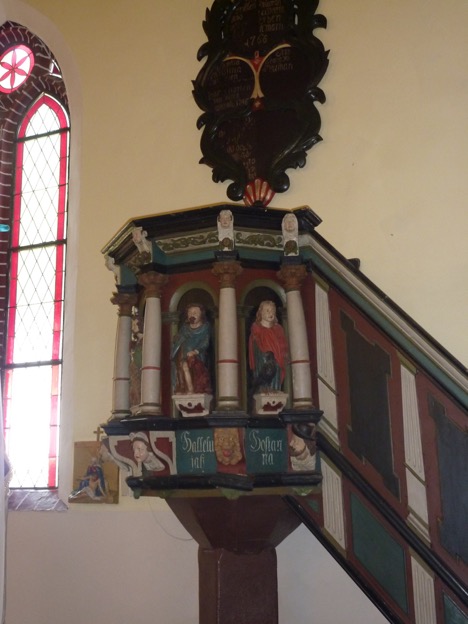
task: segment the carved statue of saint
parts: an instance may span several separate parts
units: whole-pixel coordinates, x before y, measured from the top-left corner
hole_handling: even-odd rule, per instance
[[[217,219],[218,225],[218,231],[219,247],[221,251],[232,251],[234,247],[233,216],[231,211],[227,209],[222,209],[219,214]]]
[[[282,224],[283,248],[285,256],[297,256],[299,252],[298,235],[298,224],[297,217],[293,213],[289,213],[283,217]]]
[[[253,373],[253,393],[267,393],[281,390],[285,376],[288,353],[288,346],[283,328],[278,321],[276,313],[276,306],[274,302],[266,300],[261,303],[258,309],[255,321],[252,325],[249,340],[249,366]]]
[[[206,318],[204,306],[195,303],[187,306],[185,313],[185,320],[174,340],[171,353],[172,367],[172,381],[174,394],[210,394],[212,390],[209,367],[209,351],[211,332],[211,327]]]

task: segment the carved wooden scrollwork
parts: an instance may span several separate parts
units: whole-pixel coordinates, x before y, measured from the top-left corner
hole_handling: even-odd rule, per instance
[[[325,102],[325,95],[318,85],[328,67],[328,54],[313,32],[317,27],[326,27],[326,18],[315,13],[320,0],[215,0],[211,8],[207,10],[203,26],[208,40],[199,49],[198,60],[206,60],[194,83],[193,96],[203,113],[198,120],[198,127],[203,130],[201,140],[202,162],[211,167],[213,180],[217,182],[232,180],[227,190],[228,197],[236,202],[242,198],[247,205],[258,204],[266,206],[276,192],[285,192],[291,183],[285,169],[305,166],[307,150],[321,140],[319,133],[321,122],[315,102]]]

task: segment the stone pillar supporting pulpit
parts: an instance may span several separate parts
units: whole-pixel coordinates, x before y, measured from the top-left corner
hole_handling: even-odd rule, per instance
[[[276,547],[299,526],[300,520],[279,496],[245,496],[232,501],[222,498],[169,498],[168,504],[177,517],[199,545],[198,559],[199,567],[199,624],[278,624],[278,596]]]

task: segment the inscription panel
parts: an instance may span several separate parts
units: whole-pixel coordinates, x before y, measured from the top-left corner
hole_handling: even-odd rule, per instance
[[[213,431],[210,429],[202,429],[191,431],[187,430],[176,432],[177,452],[177,465],[179,474],[212,474],[216,472],[216,459],[214,449]]]
[[[314,102],[325,102],[325,97],[318,85],[328,66],[327,53],[313,32],[316,27],[326,27],[325,17],[314,14],[319,0],[244,0],[234,3],[229,0],[215,0],[203,25],[209,40],[199,49],[198,60],[206,58],[205,64],[194,82],[194,99],[203,112],[198,121],[199,128],[204,128],[201,143],[203,155],[201,162],[213,167],[213,181],[233,180],[227,191],[229,199],[266,205],[275,192],[285,192],[289,186],[289,179],[285,172],[287,168],[304,166],[307,150],[319,141],[320,117]],[[265,182],[261,196],[251,196],[254,182],[259,179]]]
[[[271,473],[286,472],[288,459],[287,446],[287,436],[285,430],[279,429],[251,429],[246,432],[245,446],[247,465],[247,471],[252,474],[259,473]]]

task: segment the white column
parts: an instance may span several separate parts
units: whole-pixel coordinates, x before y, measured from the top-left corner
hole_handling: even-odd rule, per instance
[[[337,470],[322,456],[321,461],[321,469],[323,476],[322,488],[323,496],[323,504],[324,528],[344,551],[346,547],[345,524],[341,473]]]
[[[293,409],[309,409],[313,407],[312,398],[310,363],[307,332],[304,312],[300,290],[301,284],[307,274],[306,267],[302,265],[283,265],[278,274],[279,279],[283,282],[286,293],[286,302],[288,318],[289,335],[288,333],[290,351],[293,389]]]
[[[160,299],[162,288],[167,281],[167,276],[152,271],[140,275],[138,281],[145,289],[146,302],[145,303],[141,379],[141,402],[137,414],[161,415],[161,403],[160,399],[161,383],[161,330],[162,324]]]
[[[413,588],[415,615],[415,624],[437,624],[436,608],[435,601],[434,578],[420,562],[413,556],[411,556],[411,566],[413,581]]]
[[[423,459],[418,403],[417,398],[415,372],[402,362],[401,370],[402,404],[406,478],[409,511],[408,521],[419,533],[425,540],[430,541],[425,473]]]
[[[323,416],[319,424],[320,430],[336,444],[339,444],[338,432],[337,399],[331,330],[329,302],[327,286],[318,283],[316,277],[315,294],[316,324],[316,340],[319,408],[323,411]]]
[[[130,377],[129,369],[130,367],[130,352],[131,330],[132,319],[131,318],[132,308],[137,302],[137,296],[134,294],[120,293],[115,293],[111,300],[114,304],[119,306],[117,330],[114,355],[114,371],[113,382],[112,413],[111,420],[120,420],[130,415],[130,399],[129,395]]]
[[[242,271],[239,261],[219,261],[214,265],[213,272],[220,280],[219,311],[218,334],[217,342],[218,346],[217,375],[217,411],[239,409],[239,395],[238,380],[239,374],[237,316],[237,307],[235,285],[235,280]]]

